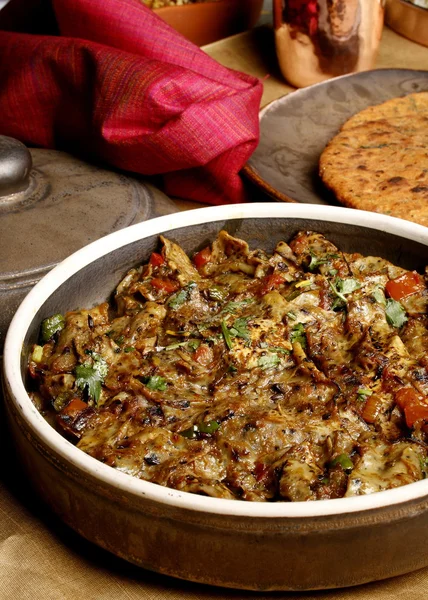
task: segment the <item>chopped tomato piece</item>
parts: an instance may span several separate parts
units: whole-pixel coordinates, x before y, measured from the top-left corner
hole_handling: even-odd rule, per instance
[[[273,274],[265,276],[261,281],[259,291],[260,295],[264,295],[270,291],[280,286],[285,280],[283,276],[277,273],[273,273]]]
[[[376,419],[380,413],[382,402],[380,397],[374,394],[368,397],[366,401],[363,409],[361,415],[364,420],[368,423],[375,423]]]
[[[385,289],[388,295],[393,299],[398,301],[408,296],[421,291],[426,287],[421,276],[415,271],[412,272],[408,272],[395,279],[391,280],[386,284]]]
[[[87,404],[78,398],[74,398],[57,414],[57,423],[64,433],[69,435],[74,438],[81,438],[80,427],[75,425],[77,424],[84,413],[87,414],[91,412]]]
[[[208,263],[211,259],[211,249],[208,245],[207,247],[196,253],[193,257],[193,261],[195,265],[198,269],[202,267]]]
[[[179,285],[175,282],[169,279],[153,278],[151,281],[151,285],[155,288],[164,292],[169,293],[175,292],[178,289]]]
[[[165,261],[161,254],[154,252],[153,252],[150,258],[150,259],[149,263],[154,267],[158,267],[164,265]]]
[[[203,365],[206,365],[213,361],[213,353],[210,347],[206,344],[201,344],[196,350],[194,354],[194,360]]]
[[[418,393],[412,387],[405,387],[397,391],[395,398],[396,404],[404,411],[407,427],[413,427],[416,422],[422,420],[428,420],[428,398]]]
[[[83,411],[87,409],[88,407],[87,403],[84,402],[78,398],[73,398],[60,412],[61,416],[67,417],[73,420]]]

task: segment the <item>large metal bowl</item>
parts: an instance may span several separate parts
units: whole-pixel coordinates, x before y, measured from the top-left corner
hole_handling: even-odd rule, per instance
[[[40,321],[48,315],[79,307],[87,307],[106,299],[129,267],[147,259],[156,246],[159,232],[165,233],[192,252],[204,246],[222,228],[248,240],[251,246],[272,250],[279,239],[288,239],[299,229],[322,231],[343,250],[383,256],[407,268],[422,270],[428,262],[428,229],[412,223],[376,214],[340,208],[309,205],[286,205],[265,203],[202,209],[155,219],[114,233],[78,251],[43,278],[23,301],[9,328],[4,351],[4,386],[10,428],[29,478],[41,496],[64,521],[86,538],[138,565],[177,577],[216,585],[259,590],[302,590],[349,586],[405,573],[428,565],[426,542],[428,531],[428,481],[422,481],[399,488],[365,496],[334,500],[290,503],[254,503],[204,497],[169,489],[134,478],[98,462],[75,447],[51,428],[29,400],[25,387],[28,346],[36,339]]]

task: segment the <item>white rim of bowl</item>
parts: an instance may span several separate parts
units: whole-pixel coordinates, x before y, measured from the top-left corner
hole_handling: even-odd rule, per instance
[[[18,309],[9,327],[4,348],[4,372],[7,389],[17,411],[41,441],[73,466],[120,490],[164,504],[195,511],[243,517],[278,518],[310,518],[364,511],[391,506],[428,495],[428,479],[393,489],[362,496],[329,500],[291,503],[284,502],[266,503],[238,501],[201,496],[168,488],[139,479],[103,464],[77,448],[52,428],[33,405],[25,389],[21,375],[21,357],[26,332],[37,311],[51,294],[72,275],[90,263],[116,249],[141,239],[180,228],[210,222],[250,218],[293,218],[312,219],[356,225],[393,234],[428,245],[428,228],[411,222],[379,214],[344,208],[306,204],[255,203],[242,205],[225,205],[194,210],[160,217],[131,226],[103,237],[72,254],[41,279],[25,298]]]

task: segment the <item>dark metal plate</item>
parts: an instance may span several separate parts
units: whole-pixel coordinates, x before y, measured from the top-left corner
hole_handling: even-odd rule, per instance
[[[338,131],[344,122],[354,114],[371,105],[379,104],[392,98],[404,96],[410,93],[428,90],[428,71],[422,71],[403,69],[380,69],[340,77],[294,92],[271,103],[261,112],[260,131],[260,143],[243,171],[249,179],[276,200],[320,204],[338,204],[333,196],[323,185],[318,175],[318,163],[320,155],[327,143]]]

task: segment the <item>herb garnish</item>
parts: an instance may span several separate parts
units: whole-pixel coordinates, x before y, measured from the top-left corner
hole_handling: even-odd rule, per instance
[[[304,324],[300,322],[294,325],[290,335],[290,342],[293,343],[299,342],[302,347],[302,348],[306,347],[306,337],[304,325]]]
[[[382,289],[378,286],[373,290],[372,295],[376,302],[384,306],[386,304],[386,300],[385,295]]]
[[[311,250],[310,254],[311,256],[311,260],[308,266],[309,271],[313,271],[320,266],[327,263],[332,259],[338,258],[341,257],[337,254],[329,254],[319,257],[317,257]]]
[[[87,390],[88,396],[93,399],[96,404],[98,403],[101,392],[101,387],[108,373],[108,366],[105,360],[98,354],[91,351],[86,352],[91,356],[93,361],[92,363],[86,362],[77,366],[75,370],[76,382],[77,387],[82,390]]]
[[[167,388],[167,384],[166,380],[162,377],[158,375],[154,375],[154,376],[147,377],[143,379],[143,382],[148,389],[152,390],[165,391]]]
[[[241,301],[231,301],[229,302],[222,308],[221,313],[232,313],[232,314],[238,310],[243,308],[249,304],[254,302],[254,300],[252,299],[245,299]]]
[[[386,300],[385,313],[387,322],[394,327],[399,328],[405,324],[408,319],[404,308],[401,303],[391,298]]]
[[[191,291],[198,285],[194,282],[189,282],[184,288],[172,296],[168,302],[168,306],[173,309],[176,309],[185,303],[189,299]]]
[[[229,330],[227,327],[226,323],[223,319],[221,323],[221,328],[225,343],[229,349],[230,350],[232,350],[233,346],[231,335]]]
[[[270,353],[262,356],[258,359],[258,366],[264,369],[275,367],[280,363],[280,360],[277,353]]]
[[[334,284],[329,280],[329,284],[332,290],[338,299],[335,303],[333,303],[332,309],[341,308],[347,304],[347,300],[345,296],[351,293],[356,290],[361,288],[361,284],[357,280],[350,278],[344,279],[336,278]]]
[[[189,342],[186,340],[187,341],[178,342],[168,345],[164,348],[167,352],[168,351],[174,350],[180,347],[186,346]]]
[[[228,328],[225,320],[222,321],[221,324],[222,333],[227,347],[231,350],[233,346],[232,338],[238,337],[243,339],[248,342],[252,341],[251,340],[250,333],[248,329],[248,322],[250,319],[250,317],[242,317],[234,320],[232,327]]]
[[[233,325],[229,330],[232,337],[238,337],[242,338],[247,341],[250,341],[250,334],[248,328],[248,324],[249,318],[239,318],[234,321]]]

